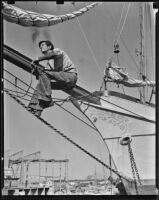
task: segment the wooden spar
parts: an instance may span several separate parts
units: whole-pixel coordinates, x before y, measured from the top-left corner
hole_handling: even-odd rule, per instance
[[[146,76],[146,68],[145,63],[146,65],[145,58],[145,50],[144,52],[145,46],[145,32],[144,28],[145,30],[144,23],[144,15],[145,3],[141,2],[143,3],[140,3],[139,9],[139,13],[140,27],[140,77],[141,81],[143,79],[143,75]],[[143,87],[142,91],[142,95],[140,92],[140,100],[144,103],[146,99],[145,98],[145,87]]]
[[[8,61],[21,68],[29,73],[31,73],[32,66],[31,65],[31,59],[27,57],[15,50],[8,46],[4,44],[3,47],[3,57]],[[77,98],[82,97],[82,100],[84,100],[88,102],[96,104],[100,104],[100,99],[98,97],[92,96],[92,93],[84,89],[77,85],[71,90],[68,90],[64,89],[63,91],[67,93],[73,97]],[[39,64],[36,66],[42,67],[44,67],[43,66]],[[35,75],[35,74],[36,73],[32,74]]]

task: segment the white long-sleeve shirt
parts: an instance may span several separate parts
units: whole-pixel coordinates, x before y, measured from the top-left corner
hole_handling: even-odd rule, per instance
[[[48,62],[47,61],[46,69],[52,69],[54,71],[58,71],[73,72],[77,73],[77,68],[76,70],[75,66],[69,57],[66,53],[66,52],[63,51],[57,48],[56,48],[51,52],[47,53],[47,54],[42,56],[37,59],[40,61],[47,60]]]

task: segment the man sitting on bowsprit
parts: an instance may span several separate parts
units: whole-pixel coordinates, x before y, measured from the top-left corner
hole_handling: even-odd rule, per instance
[[[33,95],[29,103],[28,107],[36,116],[40,116],[43,109],[53,105],[53,103],[51,97],[52,92],[51,90],[51,86],[52,84],[53,85],[53,89],[71,89],[76,85],[77,79],[77,70],[67,54],[63,51],[57,48],[54,48],[54,46],[51,41],[45,40],[47,41],[43,41],[39,42],[39,47],[44,55],[33,61],[32,62],[33,69],[37,76],[38,82]],[[34,66],[43,60],[47,60],[47,64],[45,68],[37,67]],[[51,80],[55,80],[54,81],[51,85],[51,81]]]

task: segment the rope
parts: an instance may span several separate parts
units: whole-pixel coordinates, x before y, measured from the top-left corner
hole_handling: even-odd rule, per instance
[[[121,35],[120,38],[123,44],[126,49],[128,54],[134,63],[138,71],[139,66],[137,65],[136,61],[133,56],[132,56],[130,51],[127,46],[123,38],[122,37]],[[108,8],[107,11],[108,13],[109,11],[109,14],[114,26],[116,27],[115,21],[114,20]],[[108,60],[112,58],[114,54],[114,51],[109,58],[108,59]]]
[[[90,127],[96,131],[98,131],[96,129],[81,119],[79,118],[75,115],[66,109],[62,107],[62,106],[57,103],[55,103],[55,104],[64,110],[68,113],[75,117],[76,118]]]
[[[62,107],[62,105],[56,102],[60,102],[58,101],[54,101],[55,104],[60,107],[68,113],[73,116],[77,119],[85,124],[94,130],[97,131],[96,129],[81,119],[66,109]],[[29,99],[23,98],[23,96],[16,95],[12,94],[14,97],[17,97],[26,101],[31,101]],[[3,89],[9,92],[16,92],[16,93],[18,92],[5,88]],[[23,94],[25,93],[19,92],[17,93]],[[27,95],[30,97],[33,97],[29,95]],[[65,100],[60,100],[63,101]]]
[[[52,99],[56,105],[60,107],[67,112],[73,116],[80,121],[84,123],[90,127],[94,130],[96,130],[96,129],[81,119],[66,109],[61,106],[66,102],[70,102],[69,98],[71,97],[67,97],[66,99],[60,99],[57,101],[53,100],[58,98],[52,98]],[[25,91],[25,93],[20,92],[11,90],[12,89],[6,89],[5,87],[5,90],[12,92],[14,92],[22,94],[26,94],[26,92],[24,89],[20,87],[16,86],[17,87],[22,90]],[[17,95],[18,98],[20,98],[27,101],[31,101],[22,97],[25,95],[22,96]],[[8,80],[4,78],[4,80],[8,81],[10,83],[15,86],[14,84]],[[22,81],[25,85],[29,85],[27,84],[26,83]],[[62,102],[62,104],[56,103],[58,102]],[[27,94],[27,96],[32,97],[32,96]],[[33,95],[33,93],[30,93],[29,91],[29,93]],[[10,73],[12,75],[9,71],[8,73]],[[19,79],[20,81],[22,80],[20,79]],[[31,89],[33,89],[32,86]],[[17,76],[16,78],[18,79]],[[14,95],[15,96],[16,98],[16,95]]]
[[[30,100],[22,97],[18,97],[18,98],[22,99],[29,102]],[[13,92],[13,91],[8,89],[4,88],[4,90],[9,92]],[[17,96],[18,95],[12,94],[14,97],[17,97]],[[14,91],[14,92],[15,92],[16,91]]]
[[[76,19],[79,25],[81,31],[87,44],[89,49],[96,64],[101,74],[103,74],[100,68],[100,65],[99,65],[96,57],[94,53],[88,40],[83,28],[78,18],[78,16]],[[73,7],[73,3],[72,5],[72,6],[75,11],[74,5]]]
[[[58,134],[60,135],[71,143],[75,146],[81,150],[89,156],[91,157],[98,162],[108,169],[110,170],[111,169],[113,173],[114,173],[120,177],[128,181],[131,181],[129,180],[125,177],[122,175],[117,171],[111,168],[106,164],[98,158],[89,152],[81,146],[79,145],[71,139],[68,137],[63,133],[57,129],[52,125],[42,118],[38,116],[37,116],[32,112],[29,110],[28,111],[28,107],[24,104],[16,97],[9,92],[5,90],[4,90],[6,93],[8,95],[24,108],[29,112],[31,113],[37,118],[44,124],[54,131]]]
[[[56,15],[40,14],[35,12],[29,11],[24,10],[14,6],[12,6],[4,2],[2,2],[3,9],[2,10],[3,18],[8,21],[12,23],[18,23],[19,25],[26,26],[30,27],[31,26],[41,27],[52,26],[64,21],[73,19],[83,14],[92,9],[99,4],[98,2],[94,3],[91,4],[72,13],[67,14],[63,15],[59,15],[55,16]]]
[[[119,22],[117,29],[116,34],[115,34],[117,38],[117,34],[119,33],[119,29],[121,22],[121,21],[123,17],[124,9],[126,4],[124,4],[122,10]],[[114,44],[116,40],[115,38],[114,42]]]
[[[14,93],[25,94],[24,92],[17,92],[13,90],[5,88],[4,89]],[[31,95],[27,95],[29,97],[33,97]],[[20,99],[21,97],[20,95],[20,97],[18,96]]]
[[[17,82],[18,78],[16,76],[15,79],[15,84],[16,92],[18,97],[24,97],[28,94],[32,84],[32,75],[33,71],[32,69],[30,76],[31,74],[31,78],[29,86],[26,92],[23,96],[19,96],[18,94],[17,87]]]
[[[146,120],[150,121],[154,122],[153,121],[146,118],[141,115],[138,114],[127,109],[123,108],[122,107],[115,104],[109,101],[107,101],[107,100],[100,97],[92,93],[85,95],[82,96],[82,95],[77,98],[78,97],[71,97],[76,100],[80,99],[81,101],[81,98],[90,97],[94,97],[99,98],[99,99],[111,104],[112,105],[113,105],[123,110],[133,114],[134,115],[135,115]],[[4,80],[8,81],[9,82],[13,85],[15,85],[13,83],[8,80],[4,78]],[[19,88],[24,91],[25,91],[25,90],[17,86]],[[12,75],[15,77],[17,76]],[[19,77],[18,79],[20,80]],[[25,83],[24,81],[23,83]]]
[[[120,32],[116,40],[116,43],[118,43],[118,41],[122,32],[127,18],[128,14],[131,4],[130,2],[129,2],[127,11],[123,24]]]
[[[120,33],[117,29],[118,35],[117,39],[114,39],[114,44],[117,44],[122,32],[125,25],[125,24],[128,14],[131,3],[129,2],[127,11],[125,17],[123,24],[121,28]],[[111,52],[113,53],[109,56],[108,60],[112,59],[114,55],[114,52]],[[122,10],[121,18],[123,14],[123,11],[124,7]],[[113,18],[111,17],[112,20],[115,25]],[[111,16],[111,15],[110,14],[110,16]]]

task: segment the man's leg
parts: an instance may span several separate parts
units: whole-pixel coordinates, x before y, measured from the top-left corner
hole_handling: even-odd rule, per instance
[[[52,79],[56,81],[57,82],[52,82],[52,85],[53,89],[70,89],[75,86],[75,85],[77,81],[77,74],[75,73],[64,72],[62,71],[58,72],[50,71],[45,72],[49,75],[50,79]]]
[[[30,102],[29,103],[28,107],[34,110],[35,111],[41,111],[41,113],[43,109],[49,106],[49,105],[51,101],[51,85],[50,80],[47,74],[45,74],[42,70],[38,70],[39,74],[38,84],[37,85],[33,95]]]

